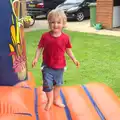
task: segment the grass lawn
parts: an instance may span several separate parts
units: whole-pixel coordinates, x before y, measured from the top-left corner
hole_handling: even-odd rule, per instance
[[[80,61],[81,65],[79,69],[76,69],[75,65],[73,64],[71,60],[67,57],[67,68],[68,68],[64,75],[64,85],[68,85],[85,84],[92,81],[93,82],[101,82],[106,84],[113,88],[113,89],[118,96],[120,96],[120,37],[116,37],[110,36],[100,35],[84,33],[68,31],[64,31],[67,33],[71,36],[71,40],[73,47],[73,51],[77,59]],[[31,66],[32,61],[34,57],[35,51],[40,37],[43,32],[45,32],[45,30],[39,30],[41,31],[37,31],[29,32],[25,34],[27,50],[28,64],[28,68],[33,74],[35,78],[37,86],[41,85],[42,83],[42,81],[40,69],[41,58],[40,60],[36,67],[33,69]]]

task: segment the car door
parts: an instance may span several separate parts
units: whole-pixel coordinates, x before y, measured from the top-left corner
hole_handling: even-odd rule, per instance
[[[85,17],[89,17],[90,15],[90,9],[88,5],[89,5],[88,2],[84,1],[84,3],[82,5],[82,9],[84,12]]]
[[[45,8],[54,9],[60,4],[64,2],[66,0],[44,0]]]
[[[65,1],[66,0],[53,0],[54,4],[55,2],[57,6]]]
[[[90,11],[89,4],[97,1],[95,0],[85,0],[84,3],[84,9],[85,17],[89,17],[90,15]]]

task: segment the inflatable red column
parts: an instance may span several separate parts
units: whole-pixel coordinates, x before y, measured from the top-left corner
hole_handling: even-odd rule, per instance
[[[27,71],[26,56],[26,52],[24,36],[24,30],[22,17],[21,11],[23,11],[19,9],[21,9],[21,4],[19,0],[1,0],[0,3],[0,12],[1,10],[0,18],[1,16],[0,23],[0,86],[11,86],[16,84],[25,80],[27,80]]]

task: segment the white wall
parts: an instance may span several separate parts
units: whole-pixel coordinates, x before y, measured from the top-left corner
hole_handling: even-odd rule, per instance
[[[113,27],[119,27],[120,25],[120,6],[114,6],[113,9]]]

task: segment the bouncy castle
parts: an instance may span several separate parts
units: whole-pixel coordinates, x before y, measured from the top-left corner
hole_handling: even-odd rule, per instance
[[[35,84],[35,80],[32,73],[28,72],[27,65],[26,48],[24,36],[24,30],[22,13],[22,5],[20,0],[1,0],[0,3],[1,18],[0,21],[0,92],[0,120],[120,120],[120,101],[111,88],[110,88],[104,84],[100,83],[89,83],[85,85],[69,86],[65,86],[61,88],[60,95],[60,100],[65,104],[65,108],[60,108],[53,105],[49,111],[45,111],[44,108],[47,100],[44,92],[43,92],[41,87],[36,88]]]

